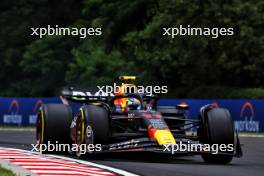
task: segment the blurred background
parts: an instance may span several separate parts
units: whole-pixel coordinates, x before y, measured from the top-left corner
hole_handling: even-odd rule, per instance
[[[140,85],[167,85],[169,92],[165,97],[210,99],[219,98],[264,98],[264,70],[264,1],[254,0],[123,0],[63,0],[59,1],[45,0],[0,0],[0,97],[45,97],[54,96],[61,87],[67,85],[86,87],[111,84],[120,75],[140,75]],[[63,27],[102,27],[103,36],[81,39],[77,36],[48,36],[43,39],[31,35],[31,27],[47,27],[47,25]],[[173,39],[163,36],[162,27],[176,27],[181,24],[185,26],[190,25],[194,27],[234,27],[234,36],[224,36],[213,39],[209,36],[178,36]]]

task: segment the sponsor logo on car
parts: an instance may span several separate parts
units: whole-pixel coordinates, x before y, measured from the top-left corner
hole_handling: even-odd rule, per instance
[[[245,120],[234,121],[235,127],[238,131],[245,132],[259,132],[259,121],[254,120],[255,116],[255,112],[254,107],[251,102],[247,102],[242,106],[240,114],[240,118],[242,118]]]
[[[22,116],[23,115],[19,114],[19,102],[15,99],[13,100],[12,100],[10,104],[8,109],[8,113],[3,115],[3,122],[9,124],[21,124],[22,122]]]
[[[109,150],[113,150],[124,149],[133,148],[138,146],[138,143],[141,141],[134,139],[127,141],[114,144],[112,144],[109,146]]]
[[[39,108],[44,102],[40,99],[38,100],[37,100],[33,107],[32,115],[31,113],[29,116],[29,124],[36,124],[37,114],[37,112]]]

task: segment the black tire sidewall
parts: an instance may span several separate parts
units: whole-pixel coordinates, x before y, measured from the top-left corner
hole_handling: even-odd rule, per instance
[[[45,104],[41,106],[41,111],[43,111],[44,117],[44,143],[47,144],[48,142],[53,143],[57,141],[59,142],[57,143],[69,144],[71,143],[70,136],[70,127],[72,116],[72,112],[71,107],[61,104]]]
[[[99,106],[93,105],[86,105],[82,107],[84,111],[85,119],[85,134],[87,125],[89,125],[92,127],[94,139],[94,144],[107,144],[109,140],[110,132],[110,127],[108,111],[104,108]]]
[[[208,111],[203,115],[200,116],[202,125],[201,130],[201,141],[206,144],[211,144],[209,145],[217,144],[221,145],[222,144],[228,145],[229,144],[233,144],[234,146],[234,126],[230,114],[228,110],[223,108],[213,108]],[[231,152],[230,151],[230,155],[216,154],[202,154],[202,158],[203,158],[205,162],[215,164],[225,164],[229,163],[232,159],[233,157]]]

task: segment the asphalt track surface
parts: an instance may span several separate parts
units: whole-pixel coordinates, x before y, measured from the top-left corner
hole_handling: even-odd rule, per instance
[[[88,160],[92,162],[109,166],[125,170],[139,175],[154,176],[223,176],[264,176],[264,138],[260,137],[241,137],[241,142],[243,145],[243,150],[244,156],[241,158],[234,158],[230,165],[218,165],[204,164],[200,156],[195,156],[179,157],[172,159],[167,159],[156,157],[157,158],[143,156],[142,154],[129,154],[125,156],[123,155],[112,157],[114,156],[109,156],[101,157],[98,159]],[[35,131],[0,131],[0,147],[8,147],[31,150],[32,148],[30,144],[34,143],[35,135]]]

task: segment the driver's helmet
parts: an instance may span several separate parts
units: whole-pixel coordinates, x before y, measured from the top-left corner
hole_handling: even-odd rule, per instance
[[[114,99],[114,104],[116,111],[123,111],[121,112],[129,110],[139,109],[141,108],[140,103],[141,105],[140,100],[136,99],[138,98],[128,97],[124,97],[126,98],[119,98],[115,100]],[[116,91],[115,96],[121,95],[125,93],[124,91],[127,87],[132,86],[136,86],[132,84],[122,84],[121,88],[117,90],[117,93]]]

